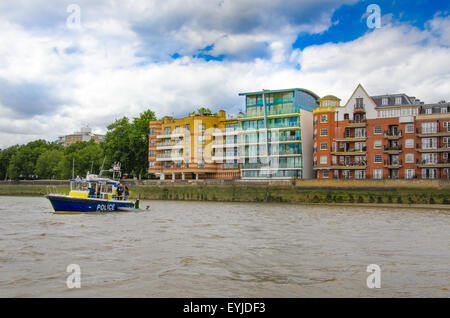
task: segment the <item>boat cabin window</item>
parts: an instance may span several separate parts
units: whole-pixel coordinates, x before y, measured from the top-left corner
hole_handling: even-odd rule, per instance
[[[74,191],[88,191],[89,185],[88,183],[84,182],[72,182],[71,185],[71,190]]]

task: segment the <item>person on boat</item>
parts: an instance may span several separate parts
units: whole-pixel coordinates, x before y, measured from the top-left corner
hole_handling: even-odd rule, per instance
[[[89,188],[89,198],[94,198],[95,196],[95,188],[91,185]]]
[[[129,196],[129,190],[127,186],[125,186],[124,195],[124,200],[127,200]]]
[[[118,200],[122,200],[122,198],[124,190],[122,183],[120,183],[117,189],[117,196]]]

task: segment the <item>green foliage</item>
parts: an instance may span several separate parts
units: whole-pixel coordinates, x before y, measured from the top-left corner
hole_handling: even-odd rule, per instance
[[[72,177],[72,169],[74,165],[74,176],[85,176],[87,172],[99,173],[106,154],[106,159],[104,169],[109,169],[113,162],[121,161],[122,167],[122,173],[147,174],[148,156],[148,136],[149,122],[156,119],[154,112],[147,110],[130,122],[126,116],[109,125],[104,143],[97,144],[93,141],[75,143],[65,148],[58,144],[46,142],[45,140],[37,140],[21,146],[16,145],[0,151],[0,180],[4,180],[7,174],[9,179],[17,180],[22,177],[26,178],[37,176],[41,179],[67,179]]]
[[[9,166],[11,158],[15,155],[19,147],[20,146],[16,145],[3,150],[0,150],[0,180],[4,180],[7,176],[7,170]]]
[[[103,147],[92,140],[88,142],[82,142],[73,144],[64,149],[64,156],[59,162],[55,170],[60,179],[68,179],[72,177],[72,169],[74,178],[78,176],[84,177],[87,172],[95,173],[99,174],[104,157]]]
[[[44,140],[37,140],[21,146],[16,146],[17,148],[13,155],[10,158],[7,171],[9,178],[16,180],[22,177],[30,177],[37,174],[36,169],[36,164],[40,155],[48,150],[57,149],[61,149],[61,146],[54,143],[49,143]]]
[[[56,179],[60,177],[58,167],[59,161],[60,163],[64,156],[64,151],[56,149],[48,149],[41,154],[38,158],[35,169],[36,174],[38,175],[40,179]]]
[[[132,122],[126,117],[117,120],[112,124],[107,127],[108,129],[103,146],[104,151],[107,159],[104,166],[109,167],[114,162],[120,161],[122,165],[122,172],[142,175],[146,173],[148,162],[148,136],[149,122],[156,119],[154,112],[147,110],[137,118],[134,118]]]
[[[204,115],[212,114],[212,111],[208,108],[202,107],[201,106],[198,110],[193,112],[189,113],[190,116],[197,114]],[[217,117],[219,116],[217,115],[219,114],[215,113],[213,115]]]

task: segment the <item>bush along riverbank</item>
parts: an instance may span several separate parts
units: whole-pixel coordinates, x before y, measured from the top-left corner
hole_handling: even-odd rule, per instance
[[[231,185],[215,185],[193,184],[187,185],[168,184],[164,185],[130,185],[131,199],[139,198],[145,200],[174,200],[197,201],[238,202],[268,202],[314,204],[341,204],[370,205],[386,204],[393,205],[446,205],[450,206],[450,191],[446,189],[392,188],[386,189],[340,189],[320,188],[304,189],[292,186]],[[68,193],[70,188],[64,185],[47,186],[43,185],[0,185],[0,195],[13,196],[43,196],[49,193]]]

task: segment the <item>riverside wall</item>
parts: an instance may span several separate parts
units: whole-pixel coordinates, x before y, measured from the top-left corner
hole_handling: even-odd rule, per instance
[[[409,205],[441,205],[450,206],[450,180],[336,180],[329,180],[250,181],[212,180],[187,181],[155,180],[126,180],[122,182],[130,187],[131,197],[152,200],[178,200],[201,201],[236,202],[275,202],[298,203],[330,204]],[[21,195],[25,196],[34,195],[38,196],[50,193],[67,193],[69,189],[68,181],[42,180],[31,181],[0,182],[0,195]]]

